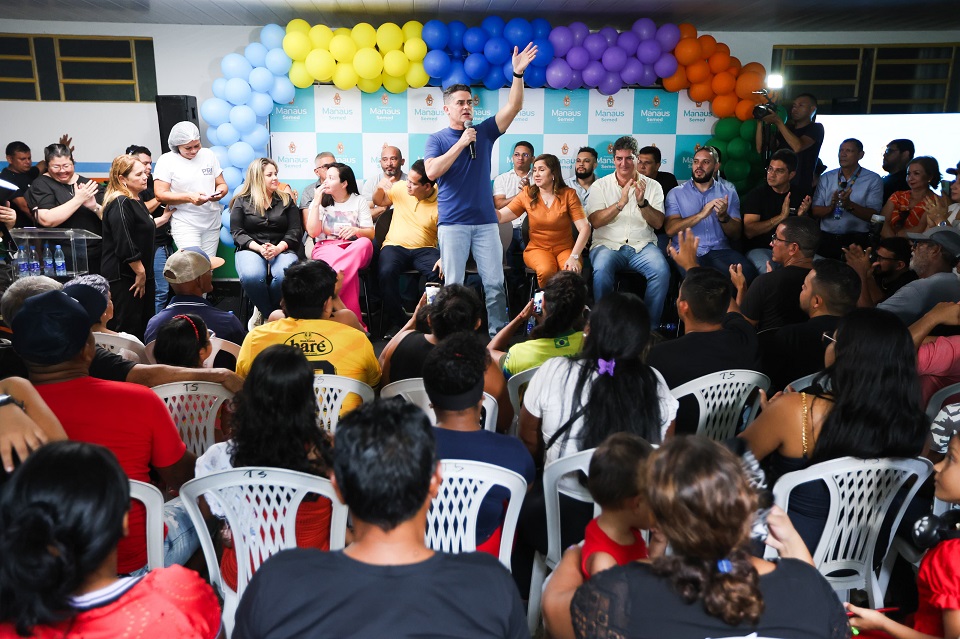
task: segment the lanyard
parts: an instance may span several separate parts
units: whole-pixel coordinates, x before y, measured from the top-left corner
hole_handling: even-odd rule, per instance
[[[838,170],[837,178],[838,186],[838,190],[843,190],[847,188],[851,189],[858,178],[862,170],[862,165],[857,171],[850,179],[845,182],[842,182],[842,170]]]

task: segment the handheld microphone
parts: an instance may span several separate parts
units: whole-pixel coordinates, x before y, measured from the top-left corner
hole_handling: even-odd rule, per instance
[[[469,147],[469,155],[471,160],[476,158],[476,147],[475,142],[470,142]],[[468,128],[474,128],[473,120],[467,120],[464,125]]]

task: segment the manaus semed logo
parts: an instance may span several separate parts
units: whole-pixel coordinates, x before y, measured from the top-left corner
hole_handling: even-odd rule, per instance
[[[425,102],[428,107],[432,106],[434,102],[434,98],[431,94],[427,94],[425,98]]]
[[[333,101],[335,105],[339,105],[341,102],[341,97],[339,93],[335,93],[333,97]]]
[[[615,102],[613,97],[609,96],[607,99],[606,103],[608,108],[612,108],[614,106]]]
[[[383,93],[381,97],[381,101],[383,105],[388,105],[389,103],[389,98],[387,93]]]
[[[564,143],[561,148],[561,152],[563,156],[568,155],[569,151],[569,146],[565,143]]]
[[[338,141],[337,146],[337,152],[338,154],[342,154],[345,152],[345,148],[343,143]]]
[[[563,99],[563,105],[568,108],[571,104],[571,99],[569,95],[565,95]]]
[[[653,100],[652,102],[654,107],[659,107],[661,101],[659,95],[654,95]]]
[[[702,101],[697,101],[695,104],[697,108],[701,108],[703,103]]]
[[[294,141],[291,140],[288,146],[288,152],[292,154],[296,153],[297,149],[296,145],[295,145]]]
[[[608,155],[612,155],[614,154],[613,143],[609,143],[607,149],[607,153]]]
[[[480,105],[480,98],[479,94],[473,94],[473,103],[475,107]]]
[[[303,332],[292,335],[285,341],[285,345],[293,346],[299,348],[308,359],[327,355],[331,353],[333,349],[333,345],[326,337],[319,333],[311,332]]]
[[[694,148],[695,152],[695,153],[699,151],[704,146],[699,143],[696,143]]]

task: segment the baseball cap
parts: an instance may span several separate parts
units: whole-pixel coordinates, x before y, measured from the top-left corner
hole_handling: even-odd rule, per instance
[[[57,290],[40,294],[27,299],[12,321],[13,337],[13,349],[27,362],[43,365],[58,364],[69,360],[81,352],[89,339],[91,326],[88,313],[79,302],[62,291]]]
[[[960,231],[951,226],[947,226],[941,227],[937,226],[926,230],[923,234],[912,233],[908,233],[907,237],[912,240],[919,241],[931,241],[939,245],[950,255],[955,259],[960,258]]]
[[[164,279],[170,283],[183,283],[192,281],[211,270],[222,266],[225,262],[222,258],[215,256],[211,259],[200,247],[186,247],[180,249],[168,257],[164,267]]]
[[[62,288],[63,292],[79,302],[84,308],[88,315],[91,325],[98,323],[107,307],[107,299],[98,290],[91,286],[86,284],[75,284]]]
[[[958,171],[960,171],[960,164],[959,162],[956,168],[950,168],[946,169],[946,173],[951,174],[956,176],[958,175]]]

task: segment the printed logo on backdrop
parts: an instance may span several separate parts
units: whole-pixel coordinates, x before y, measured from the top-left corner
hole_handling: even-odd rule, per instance
[[[329,151],[335,154],[336,161],[349,165],[353,170],[359,180],[363,172],[363,142],[361,133],[345,132],[339,133],[315,133],[317,152]]]
[[[560,162],[563,176],[565,180],[573,176],[575,168],[575,161],[580,147],[588,146],[588,136],[584,134],[575,135],[569,134],[544,134],[543,139],[543,150],[538,152],[554,154]]]
[[[314,159],[317,153],[315,134],[306,132],[273,132],[271,136],[271,147],[273,151],[273,159],[277,162],[280,179],[285,182],[292,180],[305,179],[315,179],[314,169]]]
[[[362,101],[365,96],[370,95],[376,100],[375,94],[364,94],[358,90],[342,91],[333,86],[315,86],[315,103],[316,125],[315,131],[360,131],[364,124]]]
[[[426,87],[418,89],[410,89],[405,92],[407,103],[407,126],[406,130],[410,133],[421,133],[430,134],[449,126],[449,118],[443,110],[442,88],[437,87]]]
[[[634,107],[633,90],[626,89],[611,96],[606,96],[594,91],[589,93],[589,133],[594,134],[609,134],[618,137],[629,134],[633,131],[634,118],[633,113]]]
[[[592,134],[588,136],[588,145],[594,148],[598,154],[598,163],[596,171],[597,177],[603,177],[615,171],[615,166],[613,158],[613,145],[617,138],[630,132],[628,131],[619,132],[602,135],[598,135]]]
[[[637,135],[650,134],[674,134],[677,130],[678,94],[657,90],[639,90],[634,92],[633,130]]]
[[[696,152],[705,145],[709,135],[676,135],[676,147],[673,171],[680,182],[691,179],[693,158]]]
[[[588,132],[589,112],[589,90],[562,91],[553,89],[544,91],[544,112],[543,129],[545,134],[584,134]]]
[[[315,123],[314,110],[314,95],[313,86],[306,89],[297,89],[293,103],[285,105],[275,105],[274,109],[269,118],[270,130],[274,132],[294,131],[307,132],[313,131]]]
[[[544,131],[544,118],[545,90],[541,89],[526,89],[524,93],[523,106],[512,124],[510,128],[514,130],[522,129],[533,132],[537,132]]]
[[[712,113],[709,103],[703,102],[696,102],[689,99],[684,91],[682,95],[678,94],[678,115],[676,130],[677,135],[703,135],[710,136],[717,119]]]
[[[489,117],[494,117],[500,106],[500,92],[477,88],[474,88],[472,93],[474,110],[474,125],[478,124]]]
[[[379,93],[363,93],[361,98],[363,131],[367,133],[388,132],[406,133],[408,124],[407,109],[407,99],[405,94],[396,95],[383,91]]]

